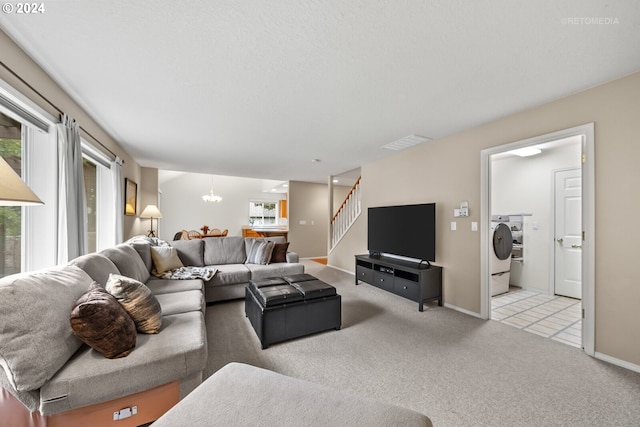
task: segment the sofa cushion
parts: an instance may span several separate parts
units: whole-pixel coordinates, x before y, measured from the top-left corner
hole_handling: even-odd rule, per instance
[[[246,252],[243,238],[240,236],[228,236],[226,237],[220,237],[203,239],[204,243],[204,262],[206,266],[226,264],[240,264],[245,262],[246,258]]]
[[[153,267],[153,261],[151,257],[150,247],[153,245],[145,242],[134,241],[130,241],[126,243],[134,248],[142,260],[145,266],[146,270],[150,273]]]
[[[120,275],[112,274],[107,281],[106,290],[122,305],[134,322],[137,330],[140,332],[150,334],[158,333],[162,323],[162,314],[161,305],[148,287],[142,283],[134,279]]]
[[[76,266],[67,265],[63,267],[55,267],[37,272],[17,274],[0,279],[0,300],[3,306],[0,316],[0,363],[4,368],[7,379],[16,390],[21,391],[38,389],[59,370],[83,343],[74,336],[69,327],[69,314],[75,302],[88,288],[93,281],[89,275]]]
[[[251,271],[251,280],[256,280],[274,277],[278,277],[304,273],[304,265],[297,263],[273,263],[268,265],[246,264],[247,268]]]
[[[95,352],[90,349],[82,349],[76,353],[70,363],[61,368],[52,379],[42,386],[40,410],[43,415],[64,411],[140,392],[200,372],[205,368],[207,359],[206,333],[203,313],[194,311],[164,317],[161,333],[151,335],[139,335],[136,348],[128,357],[117,359],[108,359],[97,357]]]
[[[193,239],[191,240],[179,240],[170,242],[170,245],[176,248],[180,259],[184,266],[191,266],[204,267],[204,239]]]
[[[105,249],[101,253],[111,260],[116,266],[121,274],[144,283],[150,277],[149,270],[137,251],[130,244],[121,244],[116,246]]]
[[[275,243],[268,241],[255,240],[252,244],[250,249],[248,253],[246,263],[249,264],[260,264],[264,265],[268,264],[271,258],[273,250]]]
[[[104,286],[106,283],[110,274],[120,274],[120,272],[116,265],[108,258],[104,255],[99,253],[91,253],[76,258],[69,263],[78,267],[88,274],[93,280]]]
[[[207,282],[207,285],[224,285],[248,283],[251,278],[251,274],[247,264],[225,264],[221,265],[210,266],[218,269],[218,270],[213,278]]]
[[[81,296],[71,311],[70,320],[71,327],[75,335],[81,340],[110,359],[125,357],[135,348],[137,335],[134,322],[120,303],[100,285],[94,282],[86,293]]]
[[[150,278],[146,283],[146,285],[155,296],[162,294],[195,290],[201,291],[204,289],[203,280],[199,279],[180,280],[176,279],[168,279]]]
[[[270,261],[272,263],[287,262],[287,256],[286,258],[289,242],[284,243],[275,243]]]
[[[176,248],[168,246],[151,246],[151,254],[156,272],[159,274],[184,266],[178,256]]]
[[[188,291],[178,292],[157,295],[156,297],[162,309],[163,316],[167,316],[175,314],[184,313],[192,311],[202,311],[204,314],[205,307],[206,307],[202,291],[196,290],[192,290]]]

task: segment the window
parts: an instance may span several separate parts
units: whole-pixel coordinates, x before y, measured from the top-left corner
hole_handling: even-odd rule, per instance
[[[0,278],[21,271],[22,237],[22,208],[18,206],[0,206]],[[21,175],[22,165],[22,128],[21,123],[0,112],[0,155],[12,168],[19,175]]]
[[[116,212],[116,207],[114,203],[114,193],[111,166],[109,160],[101,153],[82,140],[83,162],[83,169],[87,218],[87,253],[96,252],[116,244],[115,218]]]
[[[85,193],[87,220],[87,253],[96,252],[96,218],[97,214],[96,209],[97,185],[97,179],[96,164],[85,157],[83,160],[83,169]]]
[[[57,173],[56,162],[57,156],[54,118],[0,79],[0,153],[25,182],[44,203],[44,205],[21,207],[0,207],[0,277],[22,271],[30,271],[55,265],[57,249]]]
[[[251,201],[249,204],[249,223],[251,226],[262,225],[273,225],[277,224],[277,202],[267,201]]]

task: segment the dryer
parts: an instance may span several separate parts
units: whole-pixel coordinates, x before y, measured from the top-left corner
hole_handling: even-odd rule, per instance
[[[494,215],[492,218],[490,236],[491,245],[490,256],[490,273],[491,277],[490,281],[491,293],[491,297],[503,293],[508,292],[510,275],[511,261],[513,246],[513,236],[510,228],[508,224],[509,217],[505,215]]]

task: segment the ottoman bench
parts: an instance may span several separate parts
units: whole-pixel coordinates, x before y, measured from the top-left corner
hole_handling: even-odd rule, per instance
[[[296,275],[252,281],[245,287],[245,313],[254,329],[261,343],[262,349],[266,349],[272,344],[315,333],[333,329],[339,330],[341,326],[341,296],[337,294],[334,287],[308,274],[298,274]]]
[[[151,427],[233,426],[316,427],[339,426],[360,427],[387,427],[391,426],[418,427],[433,427],[429,417],[415,411],[287,376],[260,368],[240,363],[230,363],[215,373],[155,422]]]

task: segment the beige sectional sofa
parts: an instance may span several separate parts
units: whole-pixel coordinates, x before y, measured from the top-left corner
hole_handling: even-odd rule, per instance
[[[294,253],[286,255],[292,262],[258,265],[244,264],[253,241],[239,237],[223,237],[173,243],[183,264],[217,268],[214,277],[205,283],[200,279],[180,280],[155,278],[152,273],[151,241],[140,239],[77,258],[66,265],[35,272],[18,274],[0,279],[0,412],[9,425],[53,426],[47,420],[107,402],[103,412],[109,417],[121,407],[108,407],[109,401],[121,406],[120,398],[175,383],[180,393],[146,417],[132,416],[132,424],[119,421],[117,425],[140,425],[154,419],[202,382],[202,374],[207,362],[207,348],[204,316],[207,302],[243,297],[244,285],[251,279],[304,272]],[[162,308],[162,328],[158,334],[138,334],[135,349],[125,358],[108,359],[76,338],[69,325],[69,314],[76,301],[94,281],[104,286],[112,273],[135,279],[147,285]],[[24,416],[15,410],[17,401],[26,410]],[[5,419],[7,414],[27,418]],[[61,425],[73,425],[73,421],[66,419]]]

